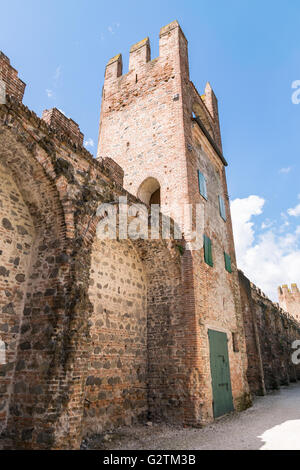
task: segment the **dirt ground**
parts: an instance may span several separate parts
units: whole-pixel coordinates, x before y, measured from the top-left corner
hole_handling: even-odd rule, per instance
[[[300,450],[300,383],[284,387],[266,396],[255,398],[253,407],[241,413],[233,413],[218,419],[214,423],[200,429],[176,427],[154,424],[146,426],[139,426],[124,428],[114,433],[109,433],[104,436],[99,436],[82,444],[82,448],[116,450],[136,450],[140,449],[151,450],[283,450]]]

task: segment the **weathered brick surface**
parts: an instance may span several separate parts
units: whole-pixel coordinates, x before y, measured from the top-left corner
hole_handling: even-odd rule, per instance
[[[0,328],[0,339],[6,343],[6,366],[2,368],[2,375],[0,379],[1,399],[0,410],[0,429],[6,425],[9,412],[9,400],[12,394],[18,342],[22,328],[22,316],[24,307],[26,291],[26,285],[28,281],[28,270],[30,265],[33,241],[35,236],[34,224],[31,215],[9,168],[0,163],[0,178],[1,182],[0,201],[1,212],[0,229],[0,287],[1,291],[0,300],[1,305]]]
[[[6,89],[6,94],[13,96],[17,100],[21,102],[23,98],[25,90],[26,85],[18,76],[18,72],[11,66],[9,58],[0,51],[0,79],[5,83]]]
[[[282,385],[286,385],[300,378],[300,366],[292,363],[292,342],[300,339],[300,324],[294,320],[294,318],[280,308],[278,304],[275,304],[269,299],[253,284],[246,278],[242,272],[239,273],[242,303],[245,327],[248,361],[248,367],[247,376],[252,393],[257,394],[264,394],[266,390],[275,389]]]
[[[186,360],[183,341],[185,325],[183,307],[182,277],[178,250],[171,256],[165,245],[159,242],[141,241],[132,242],[125,241],[95,242],[93,247],[90,286],[89,291],[94,310],[91,320],[92,353],[87,381],[84,426],[85,433],[92,433],[124,424],[128,425],[142,419],[165,419],[176,422],[184,420],[184,409],[187,381]]]
[[[0,280],[11,299],[1,290],[1,323],[4,327],[5,340],[9,353],[9,363],[0,367],[1,417],[6,446],[17,448],[72,448],[78,446],[83,436],[94,431],[145,418],[151,407],[158,416],[182,414],[182,403],[176,399],[187,387],[184,349],[176,337],[182,335],[183,324],[181,256],[175,242],[138,240],[130,244],[115,242],[115,246],[97,244],[95,230],[98,220],[94,213],[100,203],[115,201],[120,196],[127,196],[129,203],[138,202],[110,177],[111,172],[103,162],[98,162],[83,148],[68,140],[14,99],[7,97],[7,104],[0,107],[1,172],[1,197],[6,204],[1,206],[1,244],[11,240],[15,247],[12,253],[6,247],[2,254],[4,278]],[[26,250],[31,248],[30,263],[26,261]],[[159,357],[163,357],[166,365],[162,369]]]
[[[137,252],[130,242],[126,240],[120,241],[104,241],[96,240],[93,245],[89,294],[94,310],[91,320],[92,351],[87,381],[85,416],[85,426],[89,432],[97,432],[123,424],[130,424],[137,418],[145,418],[147,413],[147,281],[144,266]]]
[[[43,111],[42,118],[49,126],[55,129],[55,130],[64,134],[68,137],[75,143],[82,146],[84,137],[80,130],[78,124],[70,118],[69,118],[56,108],[51,108],[53,109]]]
[[[116,163],[115,161],[108,157],[103,157],[105,158],[98,158],[98,160],[109,172],[110,177],[120,185],[123,186],[124,178],[124,171],[121,166]]]

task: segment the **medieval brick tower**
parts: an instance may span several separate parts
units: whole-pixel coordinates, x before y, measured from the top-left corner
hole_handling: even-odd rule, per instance
[[[189,385],[192,405],[186,413],[186,422],[205,422],[232,409],[232,398],[235,409],[241,409],[248,404],[247,364],[235,254],[225,172],[227,164],[222,152],[217,100],[210,84],[206,84],[205,95],[200,95],[189,78],[188,52],[187,41],[177,21],[160,29],[159,57],[151,60],[149,38],[144,39],[130,49],[129,72],[123,75],[121,53],[109,61],[106,68],[102,99],[98,151],[98,159],[110,157],[124,169],[124,188],[147,204],[160,202],[162,213],[172,217],[180,226],[187,241],[189,241],[188,229],[182,215],[185,206],[189,204],[193,206],[192,228],[195,229],[197,207],[200,223],[201,242],[197,249],[191,250],[187,249],[182,258],[183,273],[188,273],[188,281],[185,288],[187,297],[185,316],[189,332],[188,347],[184,354],[190,357]],[[228,380],[221,384],[214,366],[216,357],[228,364]]]
[[[280,306],[292,316],[296,321],[300,322],[300,292],[296,283],[291,284],[291,289],[286,285],[280,286],[278,289],[279,302]]]

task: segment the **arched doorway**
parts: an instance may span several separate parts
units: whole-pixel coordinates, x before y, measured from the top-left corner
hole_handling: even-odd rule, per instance
[[[149,205],[156,204],[160,205],[161,203],[161,190],[160,185],[157,179],[152,177],[148,177],[140,186],[137,193],[137,197],[141,200],[146,204]]]

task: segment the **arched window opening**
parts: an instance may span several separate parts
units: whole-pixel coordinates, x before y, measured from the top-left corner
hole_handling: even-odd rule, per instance
[[[160,206],[160,188],[158,188],[151,196],[149,204],[151,205],[154,204],[159,204]]]
[[[161,205],[161,189],[158,180],[152,177],[149,177],[141,184],[138,190],[137,197],[143,202],[148,205],[157,204]]]

